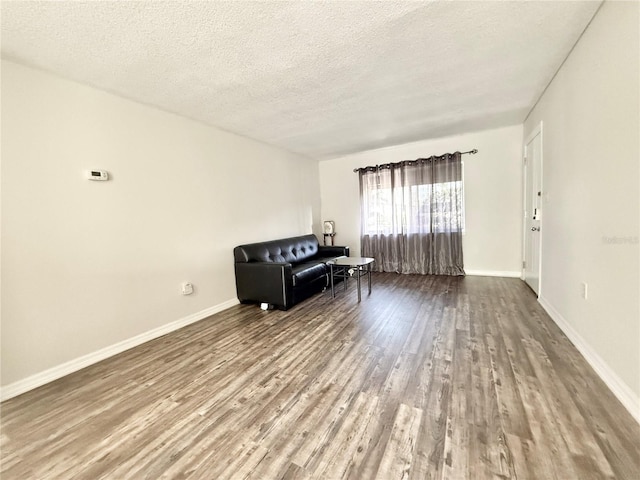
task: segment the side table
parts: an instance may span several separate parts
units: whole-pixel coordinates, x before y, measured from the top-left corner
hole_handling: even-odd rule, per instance
[[[347,279],[351,276],[355,275],[357,280],[358,302],[361,302],[361,276],[368,275],[368,293],[371,294],[371,266],[375,260],[369,257],[341,257],[326,263],[330,266],[330,281],[332,298],[335,298],[334,278],[343,278],[345,292],[347,287]],[[350,275],[349,270],[353,270]]]

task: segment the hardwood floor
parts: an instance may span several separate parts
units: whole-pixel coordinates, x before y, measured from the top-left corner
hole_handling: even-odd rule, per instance
[[[262,311],[254,306],[238,306],[114,357],[2,404],[1,479],[348,479],[638,479],[640,470],[640,428],[536,302],[534,295],[519,279],[431,277],[374,274],[373,293],[357,304],[354,284],[332,300],[329,293],[319,294],[288,312]]]

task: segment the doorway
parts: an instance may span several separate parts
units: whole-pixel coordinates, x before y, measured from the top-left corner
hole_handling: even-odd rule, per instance
[[[523,239],[524,243],[523,268],[522,278],[536,294],[540,296],[541,256],[542,215],[543,217],[542,204],[543,193],[542,188],[542,162],[543,156],[542,152],[543,130],[542,122],[541,122],[528,137],[525,143],[524,152],[524,232]]]

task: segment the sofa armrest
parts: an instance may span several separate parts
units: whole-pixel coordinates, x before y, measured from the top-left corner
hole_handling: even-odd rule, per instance
[[[291,263],[272,262],[249,262],[247,263],[240,262],[235,263],[236,283],[238,298],[241,302],[248,302],[267,303],[286,308],[290,306],[292,301],[292,267]]]
[[[322,257],[327,257],[334,256],[332,257],[345,256],[349,256],[349,252],[350,248],[347,246],[318,246],[318,255]]]

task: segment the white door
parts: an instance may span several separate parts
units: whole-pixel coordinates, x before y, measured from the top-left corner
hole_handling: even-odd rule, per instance
[[[524,210],[524,252],[523,275],[525,281],[535,293],[539,296],[540,284],[541,227],[542,218],[542,123],[529,138],[525,146],[525,154],[524,183],[525,187]]]

